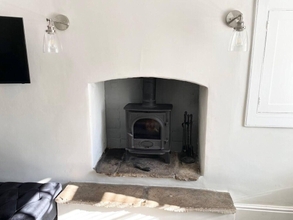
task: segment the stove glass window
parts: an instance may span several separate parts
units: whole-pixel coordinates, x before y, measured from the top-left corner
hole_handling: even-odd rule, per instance
[[[156,139],[160,140],[161,138],[161,126],[159,122],[153,119],[141,119],[137,121],[136,121],[134,125],[134,138],[137,139]]]

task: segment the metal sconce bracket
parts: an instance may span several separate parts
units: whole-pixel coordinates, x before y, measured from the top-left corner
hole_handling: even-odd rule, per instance
[[[241,30],[245,29],[244,23],[243,20],[243,15],[240,11],[236,10],[234,10],[230,12],[227,15],[226,20],[226,24],[231,27],[238,31],[243,31]]]
[[[70,23],[69,24],[69,20],[65,15],[59,14],[57,15],[53,18],[52,19],[52,20],[54,23],[55,28],[62,31],[67,29],[68,28]]]

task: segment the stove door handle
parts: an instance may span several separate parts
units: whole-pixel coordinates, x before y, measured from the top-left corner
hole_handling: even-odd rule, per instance
[[[134,147],[133,138],[133,134],[129,133],[127,133],[128,137],[127,136],[128,142],[132,148]]]

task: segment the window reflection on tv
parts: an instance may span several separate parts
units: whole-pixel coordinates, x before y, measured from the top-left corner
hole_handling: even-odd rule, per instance
[[[0,16],[0,83],[30,83],[28,63],[24,32],[23,19],[14,17],[6,17]]]

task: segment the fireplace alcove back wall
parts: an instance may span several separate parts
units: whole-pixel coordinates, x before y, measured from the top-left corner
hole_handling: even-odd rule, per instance
[[[156,100],[157,104],[173,104],[173,109],[171,115],[171,151],[180,152],[182,147],[182,125],[184,112],[186,111],[194,116],[192,136],[192,142],[195,151],[197,151],[198,135],[198,119],[199,97],[199,85],[176,80],[160,79],[156,79]],[[142,78],[129,78],[127,79],[122,79],[106,81],[105,84],[106,129],[107,139],[107,148],[123,148],[127,147],[126,136],[126,122],[124,106],[129,103],[142,103]]]

